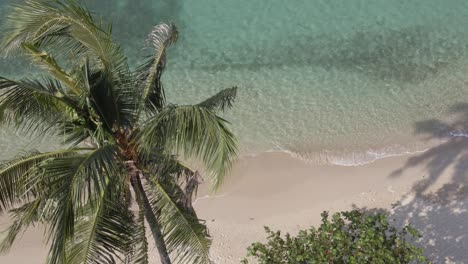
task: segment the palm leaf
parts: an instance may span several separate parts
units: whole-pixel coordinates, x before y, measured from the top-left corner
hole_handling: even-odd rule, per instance
[[[59,66],[56,60],[50,55],[44,51],[39,51],[35,46],[31,44],[25,43],[23,47],[27,53],[31,56],[33,61],[37,64],[43,68],[54,77],[58,80],[67,85],[70,90],[76,95],[80,95],[81,92],[79,88],[79,84],[72,78],[72,76]]]
[[[89,72],[89,78],[91,106],[96,110],[96,112],[107,127],[108,132],[109,131],[115,132],[116,128],[131,127],[136,117],[136,104],[133,95],[126,83],[117,83],[112,79],[113,77],[105,71]]]
[[[49,240],[52,240],[48,263],[66,263],[66,242],[74,236],[76,218],[79,214],[78,212],[94,201],[99,201],[99,198],[108,182],[108,177],[112,175],[117,165],[115,163],[115,147],[112,145],[108,145],[87,153],[51,160],[41,167],[44,177],[41,181],[47,181],[50,194],[49,199],[53,200],[56,204],[50,218],[50,223]]]
[[[233,88],[228,88],[223,90],[219,92],[215,95],[200,103],[198,105],[206,108],[213,111],[223,111],[227,109],[227,108],[231,108],[234,101],[236,97],[238,87],[231,87]]]
[[[67,254],[67,263],[74,264],[108,263],[111,264],[116,263],[116,260],[121,258],[125,253],[129,251],[133,228],[132,216],[123,200],[122,185],[124,177],[113,176],[98,199],[90,206],[85,209],[81,212],[75,227],[75,235],[68,241]]]
[[[12,223],[6,231],[6,237],[3,238],[0,243],[0,252],[5,252],[9,250],[13,244],[17,236],[20,232],[25,230],[29,225],[33,224],[39,220],[40,210],[43,205],[43,201],[40,197],[34,200],[25,204],[19,208],[9,211],[12,215]]]
[[[164,106],[165,100],[163,87],[161,81],[161,76],[165,67],[166,59],[166,49],[176,42],[178,35],[177,27],[173,23],[167,24],[163,24],[156,25],[149,35],[148,39],[154,48],[153,55],[149,57],[145,63],[137,68],[137,73],[142,89],[142,103],[141,107],[149,107],[150,110],[159,110]]]
[[[7,124],[15,125],[20,130],[25,132],[32,131],[47,131],[53,128],[58,128],[60,124],[72,119],[76,119],[82,111],[79,107],[77,102],[65,95],[64,95],[62,86],[58,81],[51,79],[45,79],[45,82],[34,80],[15,81],[0,77],[0,122]]]
[[[51,152],[41,153],[35,151],[19,157],[5,163],[0,166],[0,201],[2,205],[2,209],[7,209],[11,208],[16,204],[21,203],[22,199],[27,198],[27,191],[29,190],[31,178],[37,177],[40,172],[38,170],[38,166],[46,161],[51,159],[64,157],[76,154],[77,152],[83,149],[67,149]]]
[[[209,249],[212,242],[207,237],[207,228],[189,211],[188,211],[178,202],[181,198],[182,193],[178,192],[170,182],[152,177],[145,187],[145,192],[148,196],[153,212],[157,217],[162,228],[162,232],[169,252],[173,255],[177,263],[209,263]]]
[[[69,54],[71,56],[86,56],[94,58],[106,68],[113,72],[117,72],[127,70],[128,66],[120,48],[112,42],[110,35],[110,30],[103,30],[106,26],[95,21],[90,12],[70,0],[61,1],[45,0],[47,1],[29,0],[21,4],[14,7],[7,17],[5,23],[7,28],[3,47],[3,51],[7,54],[13,54],[21,51],[24,44],[31,44],[40,50],[51,44],[61,44],[64,46],[56,45],[52,46],[56,51]],[[65,45],[67,40],[72,45]]]
[[[198,188],[198,178],[199,174],[180,161],[178,161],[176,156],[172,155],[166,155],[163,153],[158,153],[155,157],[149,160],[145,166],[145,175],[159,175],[159,177],[163,177],[166,181],[170,181],[173,189],[178,195],[179,199],[177,203],[195,214],[191,202],[194,194],[196,195]],[[185,190],[181,190],[183,185]],[[195,180],[195,184],[193,184]]]
[[[143,153],[150,153],[155,147],[160,149],[173,150],[179,152],[186,158],[199,158],[205,165],[211,178],[214,188],[217,188],[222,182],[224,176],[230,168],[237,154],[236,140],[234,136],[227,126],[227,121],[218,116],[213,112],[201,106],[172,106],[164,108],[157,116],[150,119],[146,124],[142,126],[140,133],[136,137],[137,144]]]
[[[136,91],[134,87],[134,77],[130,72],[126,59],[120,47],[112,41],[110,29],[104,29],[106,25],[96,22],[88,11],[70,0],[60,1],[45,1],[29,0],[24,4],[16,6],[7,19],[8,28],[3,49],[8,54],[18,51],[25,51],[33,57],[35,62],[44,67],[56,78],[65,84],[76,95],[80,95],[85,92],[89,92],[89,86],[106,87],[104,93],[110,96],[107,102],[113,103],[112,107],[100,113],[118,113],[111,120],[105,115],[108,127],[121,126],[131,126],[137,115],[137,108],[140,101],[136,96]],[[51,50],[58,54],[66,54],[65,59],[73,58],[80,63],[68,71],[59,66],[53,55],[45,52],[45,50]],[[92,80],[87,79],[90,83],[84,82],[83,78],[72,79],[76,76],[82,76],[82,61],[86,61],[87,73],[98,74],[99,78]],[[108,124],[114,120],[117,116],[116,123]]]
[[[150,157],[143,158],[141,163],[144,168],[144,172],[153,175],[169,175],[172,177],[179,179],[184,173],[188,168],[179,161],[177,160],[177,156],[173,155],[167,155],[166,153],[162,152],[158,149],[154,149],[154,153],[152,153]]]

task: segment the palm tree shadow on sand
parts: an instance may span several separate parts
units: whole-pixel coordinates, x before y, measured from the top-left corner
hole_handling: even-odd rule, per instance
[[[413,167],[422,167],[426,173],[422,179],[412,186],[412,191],[405,196],[401,201],[393,204],[391,210],[372,208],[357,208],[371,212],[384,212],[389,214],[397,226],[401,226],[405,224],[410,224],[418,229],[423,236],[419,242],[424,248],[428,257],[432,259],[433,263],[468,263],[468,121],[468,103],[454,105],[450,110],[457,118],[449,123],[438,120],[428,120],[415,123],[415,134],[427,135],[427,139],[440,139],[446,142],[421,154],[410,158],[404,166],[394,171],[389,177],[399,177],[407,170]]]

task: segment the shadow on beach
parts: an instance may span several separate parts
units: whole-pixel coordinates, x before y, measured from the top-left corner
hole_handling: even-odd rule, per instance
[[[468,256],[467,248],[468,244],[468,202],[466,188],[461,188],[460,183],[452,182],[445,185],[437,191],[426,195],[413,196],[409,194],[398,203],[393,205],[391,210],[368,208],[355,208],[372,213],[387,213],[394,222],[395,225],[400,227],[404,225],[409,224],[419,230],[422,235],[422,239],[417,243],[425,249],[425,254],[435,263],[466,263]]]
[[[429,120],[416,123],[415,128],[415,133],[428,135],[428,139],[437,138],[446,140],[446,142],[423,153],[409,159],[405,165],[392,173],[389,177],[400,177],[405,170],[418,166],[423,167],[426,174],[422,179],[412,186],[412,191],[405,196],[402,200],[392,206],[392,210],[365,208],[358,208],[371,212],[387,212],[398,226],[410,224],[418,229],[423,236],[419,244],[424,247],[427,255],[436,263],[468,263],[468,137],[468,104],[458,104],[451,108],[451,112],[458,117],[452,122],[445,122],[438,120]]]

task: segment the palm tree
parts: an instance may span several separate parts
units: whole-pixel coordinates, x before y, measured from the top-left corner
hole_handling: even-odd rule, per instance
[[[151,233],[162,263],[180,263],[209,263],[208,253],[210,242],[205,225],[197,217],[191,205],[192,194],[196,190],[198,174],[177,158],[197,159],[205,164],[206,174],[215,189],[219,186],[236,155],[236,141],[225,120],[216,114],[230,107],[236,94],[236,87],[223,90],[209,99],[194,105],[175,105],[166,102],[161,78],[166,62],[166,49],[176,42],[178,33],[174,24],[162,24],[155,26],[149,35],[152,51],[143,64],[132,72],[121,49],[111,40],[111,26],[94,18],[89,11],[70,0],[29,0],[24,3],[13,7],[6,20],[6,30],[2,50],[7,56],[24,55],[49,74],[39,79],[12,80],[0,77],[0,119],[3,124],[13,126],[20,132],[44,136],[53,135],[63,138],[62,149],[49,152],[31,151],[2,164],[0,168],[0,210],[11,214],[12,222],[0,247],[2,251],[8,250],[19,233],[29,226],[38,223],[45,224],[50,248],[47,263],[148,263],[149,248],[146,233]]]

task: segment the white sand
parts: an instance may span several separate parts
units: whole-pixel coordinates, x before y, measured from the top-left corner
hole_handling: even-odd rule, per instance
[[[425,247],[427,254],[436,263],[468,263],[468,139],[457,139],[423,153],[409,156],[386,158],[367,165],[353,167],[331,166],[318,166],[295,159],[284,153],[269,153],[254,157],[248,157],[240,159],[222,188],[215,194],[205,195],[202,190],[195,204],[200,217],[206,220],[213,238],[212,257],[215,263],[237,263],[245,255],[247,246],[254,241],[264,240],[263,225],[293,233],[300,229],[319,224],[320,214],[323,210],[338,211],[351,209],[355,207],[370,210],[387,210],[395,220],[395,224],[411,223],[421,231],[424,237],[420,244]],[[27,232],[8,255],[0,256],[0,263],[43,263],[47,250],[42,244],[42,232],[37,229]]]

